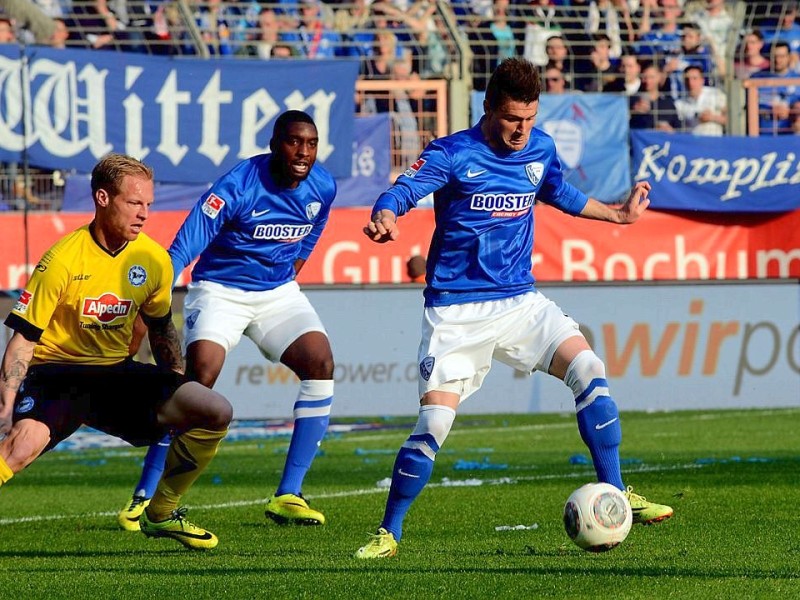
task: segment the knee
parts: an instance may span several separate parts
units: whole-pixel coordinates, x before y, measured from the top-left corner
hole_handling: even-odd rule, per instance
[[[15,473],[26,467],[38,457],[50,441],[50,431],[46,425],[38,421],[26,419],[16,423],[5,443],[4,458],[9,468]]]
[[[218,398],[214,402],[211,412],[208,416],[209,423],[204,427],[211,430],[218,430],[227,429],[233,418],[233,408],[230,402],[222,396],[217,394]]]
[[[576,397],[589,388],[593,381],[600,379],[605,380],[606,376],[605,367],[601,359],[591,350],[584,350],[577,355],[571,362],[568,367],[563,381],[572,389]]]
[[[310,355],[301,368],[296,369],[296,375],[302,380],[332,380],[334,371],[334,361],[331,353],[322,352]]]

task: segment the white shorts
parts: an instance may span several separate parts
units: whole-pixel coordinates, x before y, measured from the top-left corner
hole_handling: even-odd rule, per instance
[[[430,391],[445,391],[459,394],[462,401],[478,390],[489,371],[493,358],[527,374],[536,370],[547,372],[554,355],[560,344],[569,338],[582,335],[576,322],[562,312],[558,306],[538,292],[531,292],[505,299],[440,307],[426,307],[423,316],[421,341],[418,354],[419,368],[418,384],[420,397]]]
[[[268,291],[245,291],[206,281],[189,284],[184,304],[184,346],[199,340],[208,340],[220,344],[228,352],[236,346],[244,333],[256,344],[264,356],[271,361],[277,362],[291,343],[307,332],[318,331],[327,334],[315,310],[296,282],[292,281]]]

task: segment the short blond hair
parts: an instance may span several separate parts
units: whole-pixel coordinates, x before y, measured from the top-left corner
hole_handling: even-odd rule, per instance
[[[153,181],[154,176],[153,169],[134,158],[124,154],[112,153],[102,158],[93,169],[91,177],[91,188],[93,198],[99,189],[104,189],[112,198],[120,194],[120,187],[125,176],[133,176]]]

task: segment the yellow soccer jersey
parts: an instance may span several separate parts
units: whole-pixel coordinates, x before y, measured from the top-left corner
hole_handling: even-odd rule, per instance
[[[87,225],[62,238],[43,255],[26,287],[10,313],[7,323],[30,339],[38,339],[33,362],[113,364],[126,359],[134,321],[139,310],[152,319],[163,317],[170,313],[173,275],[171,261],[165,249],[143,233],[113,255],[99,245],[92,236]]]

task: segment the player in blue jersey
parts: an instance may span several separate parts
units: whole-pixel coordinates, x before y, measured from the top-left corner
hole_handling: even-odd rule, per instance
[[[326,522],[322,513],[309,507],[301,492],[302,483],[327,429],[334,391],[332,352],[324,326],[295,279],[315,246],[325,226],[336,191],[335,180],[325,168],[316,164],[318,133],[313,119],[303,111],[289,110],[276,119],[269,152],[243,161],[217,180],[191,211],[168,249],[177,275],[199,255],[184,304],[184,334],[188,377],[212,388],[220,373],[228,351],[237,345],[243,334],[250,338],[268,360],[282,362],[300,378],[299,394],[294,405],[294,428],[282,476],[274,495],[268,501],[265,514],[275,522],[320,525]],[[121,512],[118,519],[131,530],[147,501],[147,487],[163,463],[158,456],[164,451],[154,444],[148,452],[142,478],[129,504]]]
[[[672,508],[648,502],[622,483],[618,449],[621,437],[618,409],[610,396],[604,366],[571,318],[535,289],[532,267],[534,201],[540,200],[574,216],[624,224],[635,222],[648,206],[649,183],[638,183],[622,207],[613,207],[588,197],[564,180],[553,139],[535,127],[541,84],[535,65],[517,56],[503,61],[490,78],[484,102],[484,115],[476,127],[433,141],[416,161],[374,204],[372,219],[363,230],[372,241],[380,243],[394,241],[400,233],[396,219],[415,207],[419,200],[433,192],[436,225],[428,255],[422,337],[418,355],[420,408],[416,427],[397,455],[383,521],[369,543],[357,551],[356,558],[381,558],[395,555],[406,513],[431,476],[435,456],[451,429],[459,404],[480,388],[494,358],[523,372],[543,371],[562,379],[574,392],[579,430],[592,455],[598,480],[614,485],[628,494],[636,522],[651,523],[671,517]]]

